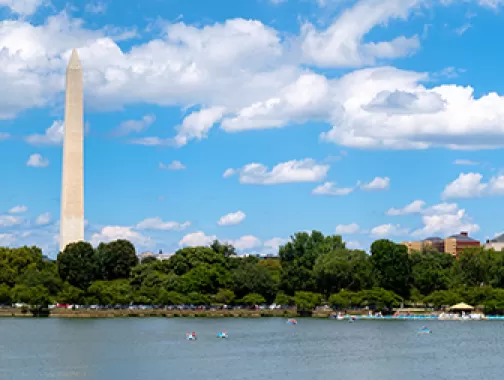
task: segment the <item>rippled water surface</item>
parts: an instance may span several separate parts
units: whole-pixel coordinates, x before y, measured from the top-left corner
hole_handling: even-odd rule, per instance
[[[284,319],[204,319],[186,318],[164,319],[14,319],[0,319],[0,380],[38,379],[119,380],[139,379],[146,380],[212,379],[241,380],[287,379],[294,380],[359,379],[411,380],[426,379],[501,379],[504,375],[504,322],[428,322],[434,334],[421,336],[416,333],[423,323],[411,321],[360,321],[353,323],[332,320],[300,319],[297,326],[287,325]],[[198,341],[185,341],[187,331],[197,331]],[[216,338],[217,331],[226,330],[230,336],[227,340]]]

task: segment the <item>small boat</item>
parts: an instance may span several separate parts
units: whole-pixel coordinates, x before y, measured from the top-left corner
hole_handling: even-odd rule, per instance
[[[425,326],[423,327],[422,328],[418,330],[418,334],[431,334],[432,332],[432,330],[431,330]]]
[[[288,319],[287,322],[287,324],[295,325],[297,324],[297,320],[295,319]]]
[[[186,333],[186,339],[189,340],[197,340],[197,337],[195,332],[189,333],[190,332]]]
[[[228,338],[228,335],[226,331],[221,331],[223,332],[219,332],[217,335],[217,338]]]

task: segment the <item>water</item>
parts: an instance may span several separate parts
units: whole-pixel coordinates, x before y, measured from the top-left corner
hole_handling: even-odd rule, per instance
[[[300,319],[297,326],[287,325],[284,319],[207,319],[182,318],[166,319],[6,319],[0,319],[0,380],[38,379],[117,380],[190,380],[194,379],[259,380],[271,379],[312,380],[343,378],[364,380],[371,379],[403,380],[436,379],[499,379],[504,371],[504,346],[502,342],[504,322],[428,322],[433,334],[420,336],[416,333],[423,323],[412,321],[360,321],[353,323],[332,320]],[[197,331],[198,341],[185,341],[185,332]],[[229,339],[216,339],[216,333],[225,329],[230,335]]]

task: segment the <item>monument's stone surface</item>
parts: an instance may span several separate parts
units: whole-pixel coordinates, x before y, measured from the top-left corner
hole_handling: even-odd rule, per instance
[[[65,107],[62,182],[60,229],[60,252],[70,243],[84,240],[84,196],[83,151],[83,137],[84,133],[83,122],[83,81],[81,64],[76,50],[73,49],[66,73],[66,92]]]

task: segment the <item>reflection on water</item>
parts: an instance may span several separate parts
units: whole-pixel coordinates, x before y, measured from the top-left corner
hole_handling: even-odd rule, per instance
[[[403,321],[361,321],[353,323],[332,320],[300,319],[296,326],[286,324],[284,319],[196,319],[192,318],[158,319],[6,319],[0,319],[0,380],[41,379],[109,380],[114,379],[177,380],[208,379],[245,380],[283,379],[296,380],[324,380],[333,378],[402,380],[437,379],[499,379],[504,371],[504,349],[500,337],[504,330],[504,322],[429,322],[433,334],[420,336],[417,331],[425,322]],[[198,341],[186,341],[185,334],[189,331],[197,331]],[[216,339],[217,331],[228,331],[229,339]]]

